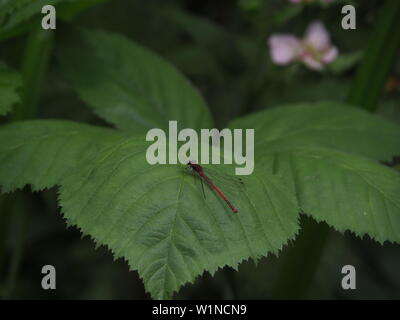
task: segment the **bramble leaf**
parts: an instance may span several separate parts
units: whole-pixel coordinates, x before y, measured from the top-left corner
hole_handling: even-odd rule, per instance
[[[278,180],[266,173],[243,178],[245,189],[232,200],[240,212],[232,213],[224,201],[208,188],[205,200],[197,178],[187,172],[184,165],[158,165],[152,166],[147,163],[145,153],[147,145],[143,140],[129,139],[102,152],[64,181],[60,191],[60,202],[69,224],[77,225],[86,234],[90,234],[99,244],[107,244],[112,250],[116,257],[124,257],[132,268],[137,270],[144,281],[146,289],[156,298],[163,299],[168,298],[186,282],[191,282],[199,275],[206,271],[213,273],[220,267],[227,265],[236,268],[239,262],[250,257],[256,260],[270,252],[277,253],[289,239],[293,239],[297,231],[298,211],[294,199]],[[218,166],[219,171],[226,172],[232,171],[232,166]],[[219,186],[229,197],[233,194]]]
[[[384,119],[383,117],[371,114],[360,109],[339,102],[324,101],[326,102],[293,104],[255,113],[230,123],[231,128],[254,128],[256,136],[255,141],[256,158],[266,152],[269,153],[275,150],[294,148],[299,145],[319,146],[351,153],[360,154],[378,160],[389,160],[395,155],[400,154],[400,126]]]
[[[81,97],[94,111],[99,116],[125,131],[133,133],[143,133],[152,128],[168,129],[168,120],[178,120],[178,128],[187,128],[198,129],[213,126],[207,106],[198,91],[170,64],[152,52],[120,35],[102,32],[82,31],[77,39],[63,47],[60,53],[60,62],[65,74],[79,93]]]
[[[0,182],[3,193],[31,184],[34,190],[60,185],[59,202],[68,224],[77,226],[83,233],[91,236],[97,244],[109,246],[116,258],[123,257],[142,277],[147,291],[155,298],[168,298],[184,284],[192,281],[205,271],[212,273],[226,265],[236,268],[243,259],[257,259],[270,253],[277,253],[298,231],[298,207],[318,220],[325,221],[341,231],[350,230],[359,235],[367,234],[381,242],[386,240],[400,242],[400,176],[398,172],[379,164],[377,160],[388,160],[400,151],[400,127],[378,117],[339,103],[323,102],[316,104],[305,104],[265,111],[234,121],[231,128],[255,128],[255,172],[250,176],[242,177],[243,183],[239,192],[218,183],[221,190],[240,211],[234,214],[213,189],[206,188],[204,197],[197,177],[184,170],[184,165],[148,165],[146,151],[149,144],[142,135],[132,137],[118,131],[60,120],[38,120],[8,124],[0,127]],[[67,45],[61,53],[61,60],[64,70],[84,100],[102,117],[128,133],[142,133],[153,127],[166,128],[169,120],[178,120],[180,127],[205,128],[212,125],[207,108],[200,95],[175,69],[154,54],[120,36],[98,32],[83,31],[80,35],[81,46]],[[234,165],[220,165],[215,168],[224,176],[232,175]]]
[[[389,159],[400,152],[400,127],[363,111],[335,103],[320,103],[312,105],[300,105],[266,111],[234,122],[231,126],[240,127],[256,127],[256,166],[262,166],[265,171],[281,177],[296,195],[301,209],[319,221],[323,220],[340,231],[350,230],[360,236],[367,234],[379,242],[389,241],[400,242],[400,173],[378,163],[377,159]]]
[[[10,124],[0,128],[0,181],[4,191],[11,191],[30,182],[35,190],[60,184],[60,204],[68,224],[77,226],[84,234],[88,234],[99,244],[107,245],[117,257],[124,257],[132,269],[138,270],[148,291],[156,298],[168,298],[186,282],[191,282],[205,271],[213,272],[226,265],[236,268],[239,262],[250,257],[256,260],[270,252],[277,253],[288,240],[294,238],[298,229],[298,209],[293,196],[275,177],[262,173],[249,177],[243,177],[244,189],[238,194],[219,186],[238,209],[239,213],[232,213],[224,201],[210,189],[206,189],[206,200],[203,196],[198,179],[184,169],[185,165],[149,165],[146,160],[146,150],[148,143],[142,138],[125,138],[113,131],[66,121],[41,120]],[[220,173],[232,172],[232,165],[218,166]]]
[[[8,124],[0,127],[0,181],[3,192],[9,192],[28,184],[32,185],[33,190],[39,190],[52,187],[60,183],[63,176],[73,170],[88,156],[122,137],[122,135],[113,130],[86,125],[68,121],[56,120],[35,120]]]
[[[313,217],[318,221],[324,221],[339,231],[349,230],[361,237],[366,234],[379,242],[390,241],[400,243],[400,174],[394,170],[381,165],[365,157],[322,148],[300,147],[296,149],[266,154],[259,160],[270,170],[275,169],[274,173],[279,176],[287,183],[292,185],[302,210]]]

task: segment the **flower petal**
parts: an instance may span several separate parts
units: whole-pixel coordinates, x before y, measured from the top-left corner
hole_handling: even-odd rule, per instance
[[[301,58],[301,61],[307,66],[311,69],[319,71],[323,69],[324,67],[323,63],[310,55],[305,55],[305,56]]]
[[[328,32],[320,21],[316,21],[311,23],[307,29],[304,41],[315,48],[316,50],[323,51],[327,50],[331,45],[330,38],[330,36]]]
[[[287,34],[275,34],[270,37],[268,42],[270,47],[270,53],[272,60],[275,64],[281,65],[285,65],[296,59],[297,55],[301,48],[300,41],[294,36]]]
[[[338,55],[338,49],[336,47],[332,47],[327,51],[325,52],[323,57],[322,58],[323,63],[327,64],[333,62],[336,58]]]

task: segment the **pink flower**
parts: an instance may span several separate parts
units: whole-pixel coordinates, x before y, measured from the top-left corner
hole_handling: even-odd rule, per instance
[[[317,21],[310,24],[303,39],[299,39],[292,35],[288,34],[278,34],[272,35],[269,39],[270,52],[272,60],[275,64],[282,65],[286,65],[295,61],[301,61],[310,68],[316,70],[322,70],[326,64],[328,64],[335,60],[338,54],[338,49],[331,44],[330,35],[321,22]]]
[[[338,49],[331,45],[330,35],[321,22],[313,22],[308,28],[305,36],[302,42],[303,51],[299,58],[308,66],[312,69],[321,70],[325,64],[328,64],[335,60],[338,54]]]
[[[301,52],[301,44],[299,40],[294,36],[286,34],[274,34],[269,39],[269,43],[271,50],[271,55],[273,58],[274,63],[280,65],[284,65],[288,64],[295,59]]]

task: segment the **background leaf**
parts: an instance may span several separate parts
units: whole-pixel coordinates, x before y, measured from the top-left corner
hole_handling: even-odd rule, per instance
[[[151,128],[168,128],[168,120],[177,120],[179,129],[189,127],[195,129],[206,128],[212,125],[210,115],[206,105],[198,91],[171,65],[163,60],[155,54],[119,35],[100,32],[82,31],[74,42],[64,47],[60,53],[60,60],[64,72],[85,102],[92,107],[99,116],[112,123],[119,128],[131,133],[142,133]]]
[[[45,0],[14,0],[11,8],[11,3],[2,10],[6,9],[8,12],[8,18],[2,27],[2,31],[8,30],[14,28],[19,24],[27,20],[36,15],[41,14],[42,7],[49,4],[54,5],[66,0],[54,0],[50,2]]]
[[[39,190],[57,185],[65,174],[75,169],[79,162],[108,144],[121,138],[120,134],[113,130],[95,127],[68,121],[54,120],[35,120],[8,124],[0,127],[0,160],[2,164],[0,168],[0,179],[2,187],[2,192],[8,192],[22,187],[27,184],[32,184],[33,190]]]
[[[0,115],[4,115],[11,111],[13,105],[20,101],[20,97],[18,93],[17,94],[17,90],[22,84],[22,80],[20,74],[13,70],[0,63]]]
[[[2,0],[0,3],[0,24],[3,28],[7,18],[8,18],[16,12],[21,9],[28,4],[32,2],[31,0]]]
[[[107,0],[24,0],[2,0],[0,3],[0,39],[5,39],[19,35],[22,33],[27,32],[41,24],[41,20],[44,15],[40,12],[45,5],[52,5],[56,7],[57,19],[68,21],[76,17],[81,11]]]
[[[357,65],[362,58],[363,52],[361,51],[355,51],[355,52],[344,54],[342,54],[335,59],[329,66],[329,70],[336,74],[341,74],[348,71],[352,68]]]

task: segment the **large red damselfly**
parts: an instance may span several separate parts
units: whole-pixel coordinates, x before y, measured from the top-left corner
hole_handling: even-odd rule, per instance
[[[189,161],[187,165],[191,168],[196,175],[203,181],[204,180],[206,184],[215,190],[219,195],[227,204],[233,213],[237,213],[239,211],[238,210],[228,199],[214,183],[209,177],[205,174],[204,169],[202,166],[191,161]],[[243,184],[242,181],[241,184]]]

